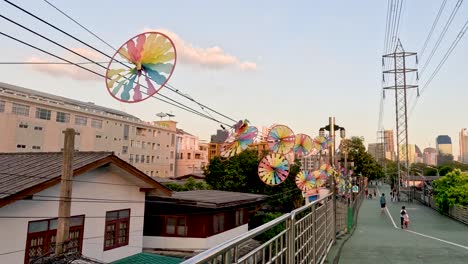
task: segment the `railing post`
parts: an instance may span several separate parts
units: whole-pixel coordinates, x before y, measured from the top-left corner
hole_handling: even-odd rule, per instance
[[[295,217],[296,215],[294,211],[291,215],[291,216],[287,222],[287,229],[288,227],[287,237],[288,248],[287,251],[288,251],[287,258],[287,264],[294,264],[295,262]]]
[[[316,249],[317,243],[317,236],[316,238],[317,225],[316,218],[317,220],[316,211],[316,204],[314,204],[310,209],[314,211],[311,213],[313,226],[313,240],[312,238],[313,244],[313,263],[316,263],[317,261],[317,247]]]

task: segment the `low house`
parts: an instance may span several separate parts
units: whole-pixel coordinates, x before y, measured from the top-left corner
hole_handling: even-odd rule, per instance
[[[143,240],[143,229],[145,209],[145,198],[147,191],[157,195],[163,199],[171,196],[172,192],[150,177],[111,153],[107,152],[75,152],[73,162],[72,198],[69,240],[66,245],[69,252],[81,252],[84,256],[104,262],[112,262],[142,252]],[[57,228],[57,216],[60,197],[60,182],[63,154],[59,152],[50,153],[46,152],[40,153],[0,153],[0,263],[28,263],[30,259],[49,254],[54,251]]]
[[[196,191],[175,192],[169,197],[156,194],[150,192],[146,199],[145,211],[144,234],[144,240],[143,245],[145,249],[185,250],[196,251],[207,249],[240,235],[248,231],[249,210],[261,203],[267,198],[267,196],[254,194],[230,192],[213,190],[194,190]]]

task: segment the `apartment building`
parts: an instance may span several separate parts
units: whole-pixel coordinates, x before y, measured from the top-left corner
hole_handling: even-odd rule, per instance
[[[203,174],[203,170],[208,164],[208,144],[200,142],[198,137],[182,130],[183,129],[177,129],[177,145],[176,168],[176,177],[178,177],[193,174]]]
[[[168,120],[149,122],[145,122],[136,117],[121,111],[96,105],[90,102],[84,102],[20,87],[0,82],[0,152],[46,152],[61,151],[63,144],[64,136],[62,132],[68,127],[76,129],[75,149],[81,151],[112,151],[117,156],[133,165],[150,176],[161,177],[175,177],[175,166],[176,146],[175,137],[177,130],[175,121]]]

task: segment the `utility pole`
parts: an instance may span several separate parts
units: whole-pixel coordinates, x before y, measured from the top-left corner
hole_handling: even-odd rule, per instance
[[[65,131],[64,147],[63,154],[63,165],[61,178],[60,195],[58,215],[58,220],[56,240],[56,246],[55,255],[61,255],[66,251],[66,247],[65,243],[68,239],[69,235],[69,223],[71,211],[72,180],[73,171],[72,167],[74,148],[75,130],[71,128],[67,128]]]
[[[393,65],[392,69],[383,71],[385,83],[385,74],[393,74],[393,84],[389,86],[384,86],[384,97],[385,95],[385,90],[395,90],[395,105],[396,127],[397,149],[398,179],[398,183],[397,187],[399,193],[401,184],[404,180],[409,188],[408,176],[409,178],[409,164],[408,141],[408,127],[407,120],[408,122],[407,105],[407,90],[415,88],[419,97],[419,90],[417,85],[412,85],[408,84],[408,79],[407,75],[410,73],[416,73],[416,79],[418,79],[417,68],[407,68],[407,57],[415,56],[417,65],[417,53],[413,52],[406,52],[404,49],[399,39],[398,42],[393,53],[389,54],[383,55],[383,66],[385,66],[385,61],[390,60]]]
[[[329,121],[330,131],[329,129],[331,139],[330,150],[329,149],[330,155],[330,164],[334,169],[335,165],[335,118],[333,117],[329,117]],[[334,175],[330,175],[331,180],[332,198],[334,216],[333,233],[333,243],[335,243],[336,239],[336,191]]]

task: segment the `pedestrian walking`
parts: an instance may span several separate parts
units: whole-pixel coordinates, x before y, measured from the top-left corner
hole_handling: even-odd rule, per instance
[[[403,230],[404,226],[405,220],[405,214],[407,219],[408,217],[408,224],[409,222],[409,217],[406,210],[405,206],[402,206],[400,213],[400,217],[401,227]]]
[[[376,190],[375,187],[373,193],[374,197],[378,197],[376,195]]]
[[[383,214],[385,207],[386,209],[386,202],[385,195],[383,192],[380,198],[381,211]]]

